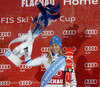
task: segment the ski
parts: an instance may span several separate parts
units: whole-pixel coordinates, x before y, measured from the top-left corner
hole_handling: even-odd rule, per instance
[[[73,47],[69,46],[66,48],[66,72],[65,76],[66,74],[65,81],[65,87],[70,87],[71,81],[71,76],[73,71],[72,66],[73,54]]]

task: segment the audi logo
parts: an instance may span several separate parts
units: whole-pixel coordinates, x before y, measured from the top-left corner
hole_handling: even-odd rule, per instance
[[[41,35],[44,36],[53,36],[54,35],[54,31],[52,30],[48,31],[43,31]]]
[[[87,79],[83,82],[86,84],[97,84],[98,82],[98,80],[96,79]]]
[[[98,49],[98,47],[96,46],[85,46],[84,50],[85,48],[85,51],[97,51]]]
[[[92,34],[96,35],[98,32],[98,30],[96,29],[90,29],[92,30],[88,29],[86,31],[85,29],[85,34],[90,34],[94,35]]]
[[[66,52],[66,48],[68,47],[64,46],[63,49],[64,52]],[[74,51],[76,51],[76,47],[74,46],[73,45]]]
[[[0,81],[0,86],[8,86],[12,83],[10,81]]]
[[[18,67],[21,69],[31,69],[33,67],[31,66],[26,66],[26,64],[22,64]]]
[[[0,69],[10,69],[11,67],[11,65],[7,64],[0,64]]]
[[[19,80],[19,85],[31,85],[32,83],[32,81],[28,80],[21,80],[20,82]]]
[[[75,35],[76,33],[76,31],[74,30],[64,30],[63,33],[63,35]]]
[[[0,48],[0,53],[5,53],[8,48]]]
[[[87,68],[94,68],[98,67],[98,63],[96,62],[92,63],[86,63],[83,65]]]
[[[11,32],[0,32],[0,37],[10,37],[11,36]]]
[[[41,50],[41,52],[49,52],[50,47],[42,47]]]

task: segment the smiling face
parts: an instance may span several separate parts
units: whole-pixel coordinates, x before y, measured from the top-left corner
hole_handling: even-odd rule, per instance
[[[50,50],[54,53],[59,53],[59,52],[61,48],[58,44],[51,44],[50,46]]]

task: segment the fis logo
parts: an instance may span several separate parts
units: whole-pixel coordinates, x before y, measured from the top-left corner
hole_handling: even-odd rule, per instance
[[[41,52],[49,52],[50,47],[42,47],[41,50]]]
[[[85,46],[84,50],[85,48],[85,51],[97,51],[98,50],[98,46]]]
[[[0,86],[4,87],[9,86],[10,86],[11,82],[9,81],[0,81]]]
[[[2,70],[6,69],[4,70],[9,69],[11,68],[11,65],[9,64],[0,64],[0,69]]]
[[[52,30],[50,31],[43,31],[41,35],[44,36],[53,36],[54,35],[54,31]]]
[[[20,80],[19,83],[19,85],[23,86],[21,85],[27,86],[32,85],[32,81],[30,80]]]
[[[86,29],[85,32],[86,35],[89,35],[90,38],[90,35],[97,35],[98,34],[98,30],[97,29]],[[88,37],[88,36],[87,36]]]
[[[74,30],[64,30],[63,33],[63,35],[75,35],[76,33],[76,31]]]
[[[98,82],[98,80],[96,79],[85,79],[84,83],[87,84],[97,84]]]
[[[24,64],[22,64],[18,67],[21,69],[31,69],[32,67],[31,66],[27,66]]]
[[[94,63],[86,63],[83,65],[87,68],[94,68],[98,67],[98,63],[96,62],[92,62]]]

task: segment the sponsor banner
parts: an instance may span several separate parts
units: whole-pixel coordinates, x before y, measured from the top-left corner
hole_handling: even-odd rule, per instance
[[[100,20],[99,22],[100,16],[100,12],[99,8],[100,8],[99,4],[100,0],[50,0],[0,0],[0,87],[14,87],[23,86],[36,87],[40,87],[41,79],[43,75],[43,74],[46,70],[44,66],[45,65],[35,66],[37,67],[27,66],[25,64],[25,60],[23,55],[20,59],[23,61],[22,64],[18,67],[17,67],[4,56],[4,54],[8,48],[8,44],[14,39],[16,38],[27,34],[30,26],[32,22],[36,16],[39,12],[38,8],[35,6],[40,2],[45,7],[49,4],[56,6],[58,1],[60,4],[60,8],[59,13],[60,11],[61,15],[58,19],[53,20],[50,26],[47,26],[45,30],[43,31],[39,37],[35,39],[33,46],[33,50],[32,53],[31,58],[34,59],[41,55],[49,52],[50,48],[49,46],[50,40],[54,35],[59,35],[61,38],[63,44],[62,45],[62,50],[65,55],[65,53],[66,47],[69,45],[73,45],[74,49],[74,60],[73,67],[74,65],[77,81],[77,87],[99,87],[100,78],[99,76],[99,72],[100,64],[99,66],[100,57],[99,59],[100,53],[99,49],[100,47]],[[55,84],[57,83],[62,84],[64,80],[58,78],[56,79],[54,78],[50,80],[49,84]],[[55,75],[59,77],[60,75],[61,77],[64,73],[60,71],[58,71]],[[21,43],[16,43],[18,44],[14,44],[10,47],[12,52],[12,49],[19,45]],[[35,26],[36,25],[32,25],[32,31]],[[8,51],[7,56],[9,56],[9,52]]]

